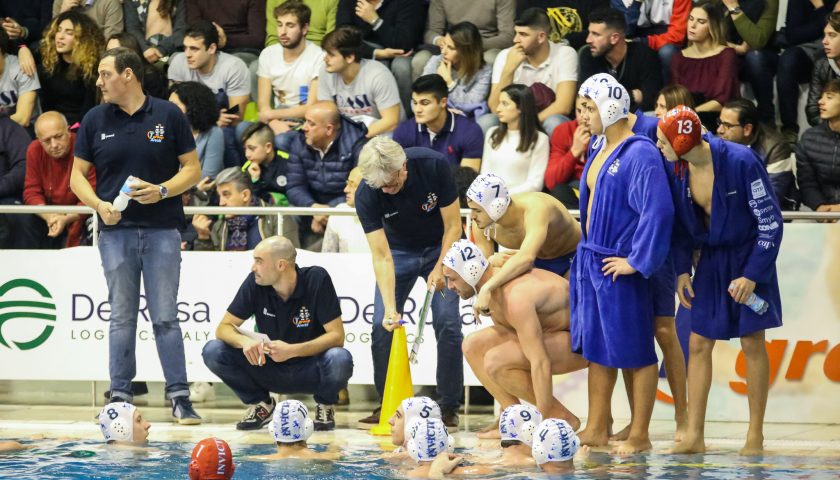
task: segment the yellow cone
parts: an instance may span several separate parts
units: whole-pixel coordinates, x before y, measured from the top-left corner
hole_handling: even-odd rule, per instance
[[[379,424],[371,428],[371,434],[376,435],[390,435],[390,426],[388,422],[403,400],[413,396],[413,384],[408,359],[407,341],[405,328],[398,328],[393,333],[382,406]]]

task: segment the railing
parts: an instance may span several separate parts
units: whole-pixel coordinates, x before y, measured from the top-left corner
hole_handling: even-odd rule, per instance
[[[348,208],[263,207],[233,207],[189,206],[183,208],[186,215],[202,214],[215,215],[227,214],[238,215],[277,215],[282,222],[282,216],[312,216],[316,215],[331,216],[356,216],[356,209]],[[0,205],[0,213],[21,214],[70,213],[93,215],[95,226],[93,233],[93,241],[94,245],[98,244],[98,228],[96,228],[99,218],[94,213],[94,209],[84,206],[70,206],[52,205],[46,206],[10,205]],[[840,220],[840,212],[818,212],[782,211],[784,220]],[[460,209],[460,215],[466,219],[469,227],[470,221],[470,209]],[[569,210],[570,214],[575,218],[579,218],[580,214],[579,210]]]

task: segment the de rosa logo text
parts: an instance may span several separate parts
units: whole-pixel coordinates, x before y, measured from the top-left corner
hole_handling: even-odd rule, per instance
[[[55,312],[56,308],[53,298],[49,291],[41,284],[32,280],[20,278],[9,281],[0,286],[0,346],[11,349],[29,350],[39,347],[49,338],[53,331],[56,318]],[[6,332],[12,330],[6,326],[16,323],[15,334],[8,336]],[[27,325],[19,325],[23,321]]]

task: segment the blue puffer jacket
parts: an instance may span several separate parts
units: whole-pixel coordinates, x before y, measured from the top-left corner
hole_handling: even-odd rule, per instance
[[[366,141],[367,127],[342,116],[339,135],[330,147],[323,159],[317,151],[306,143],[304,134],[301,130],[294,136],[289,151],[286,194],[291,204],[295,206],[308,207],[315,203],[334,205],[345,200],[344,189],[349,172],[357,165],[359,152]]]

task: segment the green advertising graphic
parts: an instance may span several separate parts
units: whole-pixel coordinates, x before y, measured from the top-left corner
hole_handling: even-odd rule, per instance
[[[44,286],[32,280],[20,278],[9,281],[0,286],[0,345],[11,349],[13,344],[20,350],[31,350],[41,345],[49,338],[53,331],[56,318],[55,312],[56,308],[51,294]],[[13,319],[34,321],[43,323],[44,327],[35,338],[24,341],[7,340],[2,329],[8,321]],[[27,289],[27,296],[34,298],[23,300],[4,300],[4,296],[16,288]],[[20,290],[14,295],[18,299],[21,295]],[[32,295],[29,291],[37,293],[39,297]]]

